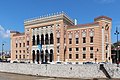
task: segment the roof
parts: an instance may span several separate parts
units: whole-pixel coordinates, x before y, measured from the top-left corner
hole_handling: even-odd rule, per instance
[[[18,33],[16,34],[12,35],[14,36],[22,36],[26,34],[24,33]]]
[[[95,21],[99,19],[105,18],[106,19],[111,20],[113,19],[106,16],[100,16],[98,17],[97,17],[93,20]]]
[[[98,22],[93,22],[93,23],[81,24],[76,25],[72,26],[68,26],[68,29],[75,28],[80,28],[89,27],[94,25],[98,25],[100,23]]]

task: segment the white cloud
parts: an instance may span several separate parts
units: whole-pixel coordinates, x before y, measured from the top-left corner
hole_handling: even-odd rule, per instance
[[[8,30],[3,29],[5,28],[0,25],[0,37],[5,38],[11,37],[10,36],[10,30],[6,29]]]

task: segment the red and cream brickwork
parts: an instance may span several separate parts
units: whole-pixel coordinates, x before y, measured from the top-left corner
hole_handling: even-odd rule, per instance
[[[93,23],[83,24],[78,25],[74,25],[74,21],[69,18],[64,12],[57,14],[50,15],[52,16],[41,17],[34,19],[30,20],[26,20],[24,23],[25,29],[25,33],[20,33],[15,31],[11,31],[11,58],[12,62],[15,61],[19,61],[32,62],[36,63],[36,62],[40,63],[47,62],[51,63],[62,62],[70,62],[75,64],[86,62],[111,62],[111,31],[112,19],[108,17],[104,16],[102,16],[95,18]],[[39,47],[42,46],[42,48]]]

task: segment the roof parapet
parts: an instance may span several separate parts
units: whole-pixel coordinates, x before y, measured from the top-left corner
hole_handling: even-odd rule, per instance
[[[32,18],[24,20],[24,24],[28,24],[34,22],[41,21],[45,21],[46,19],[46,21],[50,19],[55,18],[55,19],[60,18],[64,16],[72,22],[74,23],[74,19],[73,21],[66,13],[62,11],[63,12],[60,12],[49,14],[43,16],[35,17],[37,18]]]
[[[94,21],[102,20],[107,19],[111,21],[112,21],[112,18],[110,18],[106,16],[101,16],[94,18]]]

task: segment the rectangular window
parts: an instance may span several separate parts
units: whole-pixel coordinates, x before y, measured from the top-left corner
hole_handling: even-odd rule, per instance
[[[21,59],[21,55],[19,55],[19,59]]]
[[[29,41],[27,41],[27,45],[29,46]]]
[[[19,43],[19,47],[21,47],[21,43]]]
[[[65,40],[67,39],[64,38],[64,44],[66,41]]]
[[[93,43],[93,37],[90,37],[90,43]]]
[[[93,50],[93,47],[90,47],[90,50]]]
[[[57,43],[60,43],[60,38],[57,38]]]
[[[86,51],[86,47],[83,47],[83,51]]]
[[[86,37],[83,37],[83,43],[86,43]]]
[[[23,43],[23,47],[25,47],[25,43]]]
[[[86,57],[86,54],[83,54],[83,59],[87,58]]]
[[[76,48],[76,51],[79,51],[79,48]]]
[[[69,59],[72,59],[72,54],[69,54]]]
[[[16,49],[18,45],[16,42]]]
[[[79,59],[79,54],[76,54],[76,59]]]
[[[25,55],[23,55],[23,59],[25,59]]]
[[[23,50],[23,53],[25,53],[25,50]]]
[[[18,51],[21,53],[21,50]]]
[[[16,52],[17,54],[17,49]]]
[[[16,58],[17,60],[17,56],[16,54]]]
[[[79,44],[79,38],[76,38],[76,44]]]
[[[69,42],[69,44],[72,44],[72,39],[70,37]]]
[[[72,51],[72,48],[69,48],[69,51]]]
[[[90,58],[93,58],[93,53],[90,53]]]

